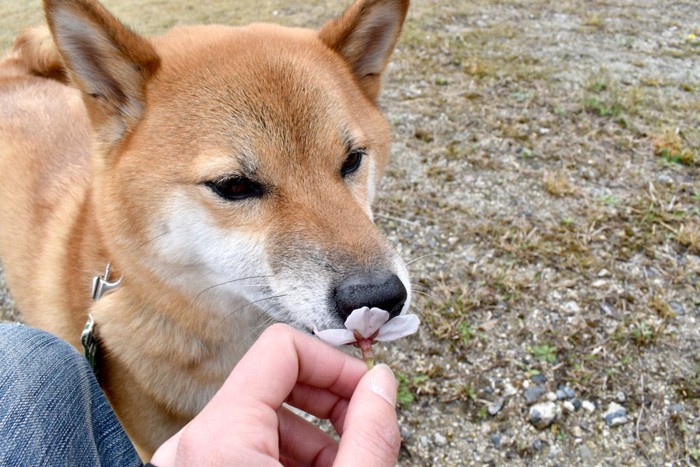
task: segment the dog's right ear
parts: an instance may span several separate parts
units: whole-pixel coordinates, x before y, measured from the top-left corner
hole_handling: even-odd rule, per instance
[[[159,66],[159,58],[149,41],[128,29],[101,5],[94,0],[44,0],[44,7],[48,23],[60,53],[73,82],[79,87],[94,126],[104,144],[118,141],[142,115],[145,102],[145,84]]]

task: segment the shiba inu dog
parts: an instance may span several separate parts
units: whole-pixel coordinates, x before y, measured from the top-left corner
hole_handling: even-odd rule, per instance
[[[48,27],[24,31],[0,68],[0,252],[10,289],[26,322],[59,335],[76,346],[89,313],[95,321],[100,349],[100,381],[127,431],[145,458],[202,409],[264,326],[279,320],[301,329],[340,327],[353,308],[377,306],[397,315],[407,309],[411,298],[407,271],[403,261],[373,224],[371,204],[389,156],[390,128],[376,104],[382,75],[401,30],[410,0],[358,0],[341,16],[315,31],[259,23],[245,27],[205,26],[178,27],[160,37],[145,38],[126,28],[95,0],[44,0]],[[95,302],[90,295],[91,279],[111,264],[111,275],[100,283],[116,287]]]

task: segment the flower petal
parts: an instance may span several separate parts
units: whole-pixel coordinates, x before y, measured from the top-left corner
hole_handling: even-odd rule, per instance
[[[420,323],[419,318],[414,314],[408,314],[395,317],[382,326],[375,340],[384,342],[393,340],[412,334],[416,332]]]
[[[330,329],[319,331],[314,327],[314,334],[322,340],[330,345],[335,346],[340,346],[356,342],[356,339],[352,331],[345,329]]]
[[[348,330],[357,332],[362,336],[367,338],[373,335],[389,318],[389,314],[387,311],[377,308],[362,307],[353,311],[348,317],[345,322],[345,326]]]

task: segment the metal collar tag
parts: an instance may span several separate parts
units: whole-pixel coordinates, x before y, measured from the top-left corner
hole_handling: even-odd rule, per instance
[[[96,326],[93,316],[90,313],[81,334],[81,343],[85,356],[89,362],[94,373],[98,376],[99,342]],[[95,301],[99,300],[104,294],[118,287],[122,283],[123,276],[117,280],[112,282],[109,281],[110,267],[110,263],[107,263],[104,275],[94,277],[92,283],[92,299]]]
[[[117,280],[113,282],[109,282],[110,264],[111,263],[107,263],[104,275],[102,276],[94,276],[92,284],[92,299],[95,301],[99,300],[105,293],[114,289],[118,287],[122,283],[123,276]]]

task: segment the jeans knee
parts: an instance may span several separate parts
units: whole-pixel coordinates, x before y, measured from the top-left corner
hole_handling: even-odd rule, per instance
[[[89,368],[89,365],[83,356],[74,349],[70,344],[56,336],[42,330],[18,324],[0,324],[0,367],[4,369],[13,368],[15,372],[20,370],[28,376],[41,374],[58,364],[68,366],[82,372],[83,367]]]

